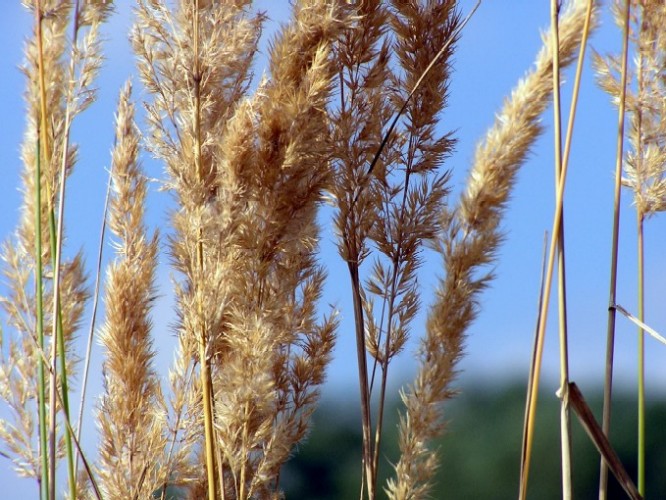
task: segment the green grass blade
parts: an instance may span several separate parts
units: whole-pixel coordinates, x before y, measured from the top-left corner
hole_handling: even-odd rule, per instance
[[[38,136],[36,144],[35,193],[35,253],[36,305],[37,335],[40,349],[44,349],[44,324],[43,296],[42,253],[41,194],[41,162],[40,141]],[[49,488],[47,443],[46,408],[46,385],[44,365],[40,356],[38,362],[38,405],[41,470],[40,493],[40,499],[46,500]]]
[[[62,404],[66,420],[69,424],[70,418],[66,358],[66,353],[63,330],[62,311],[61,305],[58,297],[59,289],[53,289],[54,300],[57,304],[56,323],[56,347],[60,364],[60,379],[62,391]],[[69,432],[64,433],[68,466],[68,477],[72,498],[76,499],[76,480],[74,472],[75,468],[74,456],[71,436]],[[57,238],[55,216],[54,212],[51,208],[49,215],[49,227],[52,258],[52,263],[54,270],[54,274],[56,273],[57,259],[56,255],[57,245]],[[60,182],[64,182],[63,178]]]

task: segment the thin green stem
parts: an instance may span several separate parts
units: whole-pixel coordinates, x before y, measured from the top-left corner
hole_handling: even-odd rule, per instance
[[[58,235],[62,232],[61,224],[57,224],[59,229],[57,234],[54,211],[49,210],[49,228],[52,257],[52,265],[55,271],[53,295],[54,307],[54,327],[52,357],[52,366],[55,371],[55,357],[58,357],[60,365],[60,382],[62,390],[62,406],[67,422],[69,422],[69,414],[68,381],[66,361],[66,353],[61,306],[59,298],[59,276],[60,248]],[[72,498],[76,499],[76,480],[74,474],[75,465],[72,441],[70,433],[66,432],[64,434],[68,464],[68,477]],[[56,388],[57,372],[53,373],[52,378],[54,382],[52,390]],[[54,454],[51,459],[55,462]]]
[[[67,365],[60,299],[60,269],[63,233],[66,177],[66,172],[68,160],[69,139],[71,120],[71,108],[70,103],[73,97],[69,91],[65,108],[65,115],[61,163],[60,168],[60,182],[58,200],[57,232],[54,232],[56,228],[56,220],[52,206],[50,210],[50,228],[54,275],[54,312],[53,317],[57,319],[57,323],[54,327],[57,339],[61,369],[61,379],[63,407],[65,418],[69,423],[70,416]],[[76,485],[76,467],[72,442],[70,434],[66,431],[65,439],[68,469],[68,477],[71,499],[76,500],[77,496]],[[70,56],[69,77],[73,80],[75,76],[76,49],[79,30],[80,0],[76,0],[74,4],[74,19],[73,26],[72,47]]]
[[[41,0],[37,0],[35,8],[37,46],[38,52],[38,73],[40,97],[40,135],[43,151],[44,165],[49,165],[51,157],[47,129],[48,120],[44,63],[43,38],[42,28],[43,14]],[[56,470],[56,406],[55,401],[57,377],[55,360],[57,353],[57,337],[54,333],[51,340],[52,350],[50,363],[49,418],[49,441],[48,445],[49,467],[49,483],[48,496],[49,500],[55,500],[56,478],[55,474]],[[52,195],[49,183],[45,182],[47,199],[50,214],[52,214]],[[54,303],[58,295],[56,289],[54,289]],[[57,321],[53,318],[54,328]]]
[[[36,144],[35,193],[35,240],[36,290],[37,334],[39,347],[43,352],[44,346],[44,320],[43,297],[42,230],[41,217],[41,151],[40,142],[38,133]],[[38,400],[41,472],[40,491],[40,499],[45,500],[48,495],[49,487],[47,441],[46,408],[46,382],[44,364],[40,356],[38,360]]]
[[[646,465],[645,434],[645,382],[644,343],[645,333],[643,328],[639,327],[638,334],[638,490],[641,495],[645,495],[645,469]],[[642,211],[638,210],[638,233],[637,237],[638,245],[638,318],[642,323],[645,320],[644,315],[644,216]]]
[[[609,437],[611,413],[613,366],[615,335],[616,312],[617,276],[619,240],[620,210],[621,185],[622,177],[622,164],[624,144],[624,127],[626,96],[629,34],[630,6],[630,0],[625,0],[625,14],[623,26],[623,44],[620,97],[619,102],[614,195],[613,223],[611,253],[611,265],[610,274],[606,356],[602,424],[602,429],[605,436]],[[608,467],[606,463],[602,458],[600,465],[599,500],[607,500]]]

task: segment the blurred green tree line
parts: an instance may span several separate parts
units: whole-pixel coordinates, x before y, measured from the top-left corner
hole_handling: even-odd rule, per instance
[[[437,487],[432,498],[441,499],[516,499],[518,494],[521,441],[526,389],[518,383],[501,387],[468,387],[448,405],[446,412],[448,419],[447,432],[438,444],[441,460]],[[319,500],[355,499],[359,497],[361,462],[361,436],[359,411],[351,401],[344,403],[333,400],[324,400],[315,414],[310,436],[282,471],[281,484],[288,499]],[[545,500],[561,498],[559,423],[559,403],[553,390],[540,395],[528,497]],[[647,472],[646,498],[666,498],[666,403],[663,398],[648,398],[647,419]],[[574,498],[589,499],[598,497],[599,455],[572,412]],[[611,440],[632,478],[636,473],[636,398],[617,392],[614,397]],[[392,401],[387,414],[382,452],[380,486],[384,482],[398,456],[396,424],[400,401]],[[601,413],[601,388],[583,389],[586,398],[598,419]],[[609,499],[627,498],[618,484],[611,477]]]

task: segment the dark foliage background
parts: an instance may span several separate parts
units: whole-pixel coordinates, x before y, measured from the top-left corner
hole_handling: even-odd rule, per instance
[[[441,458],[438,483],[432,498],[467,499],[516,499],[518,491],[519,466],[525,390],[519,383],[490,389],[486,387],[468,387],[447,407],[448,431],[438,444]],[[346,404],[331,400],[323,401],[314,418],[314,424],[309,438],[283,470],[281,482],[288,499],[336,500],[357,498],[360,485],[360,460],[361,446],[360,417],[349,397],[340,397]],[[548,500],[561,498],[560,474],[559,403],[552,390],[541,394],[531,472],[529,498]],[[646,498],[666,498],[666,405],[659,397],[648,398],[647,421],[647,477]],[[598,494],[598,454],[572,413],[573,440],[574,498],[595,498]],[[636,475],[636,399],[618,392],[614,400],[612,427],[612,442],[630,474]],[[380,485],[391,471],[391,462],[397,458],[396,426],[398,401],[394,401],[387,415],[392,416],[386,424]],[[584,393],[599,419],[601,412],[601,388]],[[609,499],[627,498],[616,482],[611,478]]]

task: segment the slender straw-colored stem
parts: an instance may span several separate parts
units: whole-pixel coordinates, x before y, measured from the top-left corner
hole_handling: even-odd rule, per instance
[[[607,325],[607,336],[604,391],[603,404],[602,427],[603,432],[608,438],[610,429],[612,390],[613,366],[615,335],[617,279],[620,216],[620,204],[622,173],[622,164],[624,144],[624,129],[628,55],[630,8],[631,0],[625,0],[625,14],[623,26],[623,45],[620,96],[618,114],[618,125],[616,155],[612,240],[608,314]],[[607,500],[608,466],[602,458],[600,466],[599,500]]]
[[[567,488],[563,482],[563,491],[568,492],[570,497],[572,496],[571,473],[571,431],[569,401],[568,334],[566,304],[566,283],[564,255],[564,221],[561,221],[561,233],[560,237],[561,251],[561,261],[559,282],[561,286],[560,291],[560,351],[561,373],[560,396],[562,400],[561,413],[561,423],[563,463],[563,481],[565,477],[569,484]],[[572,141],[579,93],[582,74],[594,0],[589,0],[578,59],[568,120],[562,165],[568,164]],[[564,467],[564,457],[568,458],[568,470]],[[557,174],[559,179],[561,172],[561,167]],[[565,441],[567,443],[566,450],[564,445]]]
[[[568,396],[568,339],[566,297],[566,278],[564,232],[564,215],[562,207],[559,224],[559,232],[557,241],[558,267],[559,340],[560,348],[560,386],[561,406],[560,424],[561,438],[561,456],[562,496],[563,500],[570,500],[572,496],[571,471],[571,439]],[[553,59],[553,89],[554,131],[555,145],[554,149],[555,163],[555,181],[559,182],[562,169],[562,137],[560,87],[559,40],[559,0],[551,0],[551,24]]]
[[[639,327],[638,332],[638,490],[641,495],[645,496],[645,469],[646,465],[645,432],[645,362],[644,358],[645,350],[644,345],[645,333],[643,328]],[[638,318],[642,323],[645,320],[644,315],[644,216],[641,210],[638,210],[637,222],[638,226],[637,240],[638,246]]]
[[[547,269],[544,292],[544,299],[541,312],[539,326],[537,333],[537,350],[535,360],[535,369],[533,373],[534,381],[533,387],[528,404],[528,409],[525,464],[523,480],[520,487],[526,491],[529,474],[529,470],[535,422],[537,399],[543,354],[543,349],[550,298],[550,292],[552,285],[555,256],[560,226],[562,210],[563,189],[567,171],[563,168],[560,182],[557,187],[556,200],[556,206],[549,247],[549,255],[547,265]],[[524,493],[520,496],[525,499]]]
[[[200,370],[200,377],[202,389],[204,420],[206,468],[208,495],[209,500],[216,500],[215,461],[215,446],[213,422],[212,395],[212,386],[207,351],[206,327],[203,315],[203,304],[197,300],[200,321],[199,346]],[[200,183],[203,178],[201,159],[202,152],[201,125],[201,99],[200,90],[201,78],[199,56],[199,0],[195,0],[194,25],[193,35],[194,59],[194,82],[195,114],[194,120],[195,134],[195,164],[198,179]],[[202,228],[199,228],[199,235],[197,243],[197,266],[202,280],[204,275],[203,235]]]
[[[38,132],[35,176],[35,242],[36,288],[37,334],[39,347],[43,352],[44,346],[44,323],[43,297],[42,252],[41,195],[41,160],[40,141]],[[46,385],[44,365],[40,356],[38,360],[38,399],[41,471],[40,490],[40,499],[45,500],[48,495],[49,487],[46,421]]]
[[[541,320],[542,322],[541,313],[544,296],[544,286],[548,245],[549,240],[547,230],[544,234],[540,279],[535,332],[534,333],[534,341],[532,350],[526,395],[526,401],[523,425],[523,431],[521,447],[520,476],[519,474],[519,500],[525,500],[527,491],[525,477],[525,469],[527,450],[527,433],[529,409],[529,404],[534,386],[534,375],[536,363],[536,356],[538,348],[538,333]]]
[[[568,155],[572,130],[572,124],[575,113],[575,99],[572,103],[572,109],[570,115],[570,122],[567,132],[567,142],[556,192],[555,211],[551,233],[543,299],[537,333],[536,344],[536,350],[533,369],[530,382],[531,387],[526,412],[524,458],[519,494],[520,498],[526,498],[535,423],[536,410],[545,336],[545,331],[550,301],[556,247],[558,246],[562,220],[564,191],[568,169]],[[592,0],[588,8],[580,50],[578,68],[574,85],[576,99],[581,77],[581,60],[584,56],[584,48],[589,34],[592,5]],[[560,395],[566,399],[565,394]]]

